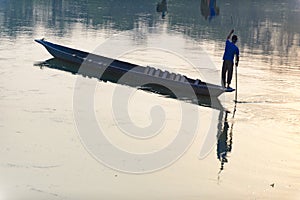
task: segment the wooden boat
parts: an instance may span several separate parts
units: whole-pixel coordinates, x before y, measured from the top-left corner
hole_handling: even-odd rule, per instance
[[[34,40],[43,45],[48,51],[54,57],[68,62],[81,65],[80,69],[82,74],[89,76],[107,80],[136,87],[149,87],[147,86],[164,88],[173,92],[175,96],[186,97],[202,95],[201,96],[217,97],[225,92],[231,92],[235,89],[227,89],[221,86],[216,85],[203,82],[198,79],[192,79],[180,74],[171,73],[167,71],[163,71],[149,66],[145,67],[130,63],[97,55],[52,43],[41,39],[42,40]]]

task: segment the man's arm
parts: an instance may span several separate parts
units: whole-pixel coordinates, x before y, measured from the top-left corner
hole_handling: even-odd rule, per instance
[[[239,50],[237,47],[235,54],[236,54],[235,65],[237,67],[238,67],[239,59]]]
[[[227,37],[227,40],[229,40],[234,31],[233,28]]]
[[[236,55],[236,59],[235,66],[238,67],[239,59],[239,55]]]

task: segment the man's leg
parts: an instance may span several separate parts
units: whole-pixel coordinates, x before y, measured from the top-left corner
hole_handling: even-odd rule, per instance
[[[222,72],[221,71],[222,75],[222,86],[225,87],[226,81],[226,74],[227,70],[225,61],[223,61]]]
[[[228,70],[227,80],[228,88],[231,83],[233,72],[233,62],[229,61],[226,61],[227,70]]]

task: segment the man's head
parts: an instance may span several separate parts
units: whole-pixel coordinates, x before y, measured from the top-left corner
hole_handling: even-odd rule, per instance
[[[233,35],[232,38],[232,42],[235,43],[236,43],[238,39],[237,35]]]

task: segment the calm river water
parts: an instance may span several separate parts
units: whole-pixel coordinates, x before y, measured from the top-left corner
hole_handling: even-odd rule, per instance
[[[72,1],[0,0],[0,196],[0,200],[33,199],[227,199],[300,199],[300,59],[300,0],[241,1],[237,0],[192,0],[186,1],[168,0],[166,13],[157,12],[157,1],[93,0],[89,1],[77,0]],[[234,104],[235,93],[228,93],[218,97],[222,107],[193,104],[189,101],[178,100],[124,85],[101,81],[69,72],[62,63],[57,66],[37,64],[53,58],[46,50],[33,40],[43,38],[51,42],[127,61],[145,66],[151,66],[186,75],[219,85],[223,51],[226,38],[231,29],[235,30],[241,55],[238,70],[238,104]],[[105,137],[102,141],[89,135],[94,129],[90,122],[90,116],[95,118]],[[92,113],[80,101],[86,95],[91,95],[93,100]],[[236,87],[234,77],[232,87]]]

